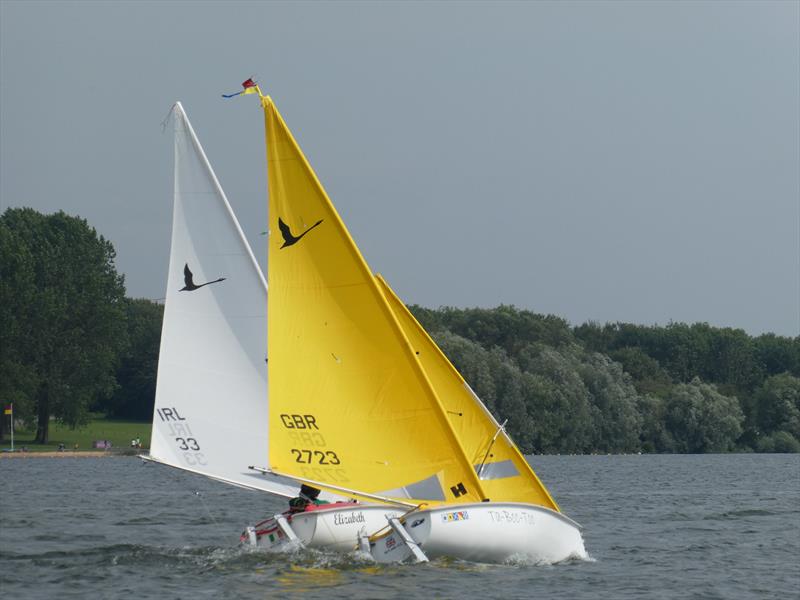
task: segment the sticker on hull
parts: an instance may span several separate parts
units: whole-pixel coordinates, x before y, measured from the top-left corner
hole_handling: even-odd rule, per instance
[[[456,511],[458,512],[443,513],[442,518],[443,522],[451,522],[468,520],[469,516],[468,511]]]

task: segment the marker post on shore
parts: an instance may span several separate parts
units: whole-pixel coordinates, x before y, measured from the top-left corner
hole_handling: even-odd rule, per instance
[[[10,423],[11,445],[11,451],[14,452],[14,430],[13,407],[13,403],[12,403],[5,407],[4,411],[4,415],[10,415]]]

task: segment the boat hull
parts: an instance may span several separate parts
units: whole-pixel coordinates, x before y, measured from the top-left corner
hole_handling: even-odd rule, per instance
[[[519,503],[474,503],[439,507],[415,512],[404,518],[403,526],[429,559],[446,556],[477,562],[498,563],[517,561],[552,564],[572,558],[586,558],[586,553],[579,526],[573,521],[561,514],[543,507]],[[411,558],[410,550],[397,533],[391,531],[371,540],[371,553],[377,562],[398,562]]]
[[[470,503],[458,505],[449,505],[411,512],[402,517],[402,526],[428,558],[449,557],[476,562],[501,563],[512,561],[551,564],[574,558],[586,558],[586,553],[579,525],[562,514],[540,506],[518,503]],[[381,505],[334,504],[286,516],[289,524],[303,546],[327,551],[350,552],[359,547],[359,538],[370,534],[369,550],[373,558],[379,563],[400,562],[412,559],[412,552],[397,533],[388,527],[388,519],[403,516],[404,510]],[[273,518],[258,524],[249,542],[263,548],[284,549],[290,541]],[[246,532],[241,540],[249,540]]]
[[[388,506],[344,503],[318,506],[313,510],[285,515],[290,526],[304,547],[342,552],[349,552],[358,548],[359,536],[369,535],[386,528],[388,524],[388,518],[401,516],[405,511]],[[273,517],[254,526],[254,536],[248,536],[247,531],[242,534],[242,541],[253,545],[253,538],[258,547],[273,549],[283,549],[290,541]]]

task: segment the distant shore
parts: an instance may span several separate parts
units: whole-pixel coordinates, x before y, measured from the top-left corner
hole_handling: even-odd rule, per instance
[[[29,451],[25,452],[19,451],[13,452],[0,452],[0,459],[16,459],[39,458],[95,458],[118,457],[124,457],[139,456],[137,454],[109,451],[51,451],[41,452]]]

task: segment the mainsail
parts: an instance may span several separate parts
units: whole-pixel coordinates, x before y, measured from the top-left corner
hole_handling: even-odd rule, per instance
[[[275,471],[372,493],[431,501],[481,501],[484,497],[480,483],[453,431],[437,405],[439,401],[396,319],[384,299],[370,271],[325,192],[270,98],[262,99],[266,120],[270,232],[268,258],[268,281],[272,292],[269,307],[270,446],[269,459]]]
[[[415,500],[453,503],[498,500],[531,502],[559,510],[509,438],[382,279],[374,277],[271,99],[263,96],[267,141],[270,228],[268,275],[271,293],[268,315],[269,330],[270,430],[269,459],[273,469],[280,473],[362,491]]]
[[[296,495],[297,486],[262,477],[246,469],[249,464],[263,464],[268,449],[268,433],[263,425],[268,419],[268,395],[266,358],[267,310],[267,285],[230,206],[180,103],[173,108],[175,169],[173,226],[150,455],[150,459],[244,487],[259,489],[286,496]]]

